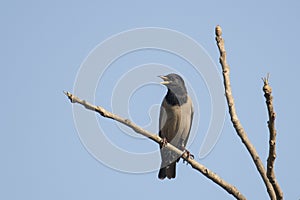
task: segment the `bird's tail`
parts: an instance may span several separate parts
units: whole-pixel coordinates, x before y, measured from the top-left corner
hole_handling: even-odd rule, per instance
[[[159,171],[158,178],[162,180],[166,178],[166,177],[170,179],[175,178],[176,176],[176,162],[173,163],[167,166],[160,169]]]

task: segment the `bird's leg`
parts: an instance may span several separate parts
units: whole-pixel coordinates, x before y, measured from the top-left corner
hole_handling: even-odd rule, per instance
[[[189,158],[194,159],[194,155],[189,152],[183,145],[181,148],[181,149],[184,153],[182,154],[187,154],[187,156],[185,157]],[[183,163],[187,162],[186,161],[186,159],[183,159]],[[188,162],[187,163],[188,165]]]
[[[166,146],[168,142],[166,138],[167,137],[163,137],[161,141],[160,142],[161,148]]]

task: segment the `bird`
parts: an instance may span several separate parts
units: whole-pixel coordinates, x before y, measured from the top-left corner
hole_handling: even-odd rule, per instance
[[[181,155],[179,155],[165,148],[166,143],[170,143],[176,147],[184,151],[189,137],[194,113],[193,108],[193,104],[191,99],[188,95],[184,80],[178,74],[173,73],[163,76],[158,76],[164,81],[160,82],[167,87],[167,93],[164,98],[161,104],[160,110],[159,121],[159,135],[162,139],[160,146],[161,162],[160,169],[158,174],[158,178],[162,180],[166,178],[171,179],[176,178],[176,164],[179,160]]]

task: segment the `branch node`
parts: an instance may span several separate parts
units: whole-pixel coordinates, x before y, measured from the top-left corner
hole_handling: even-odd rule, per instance
[[[222,29],[218,24],[215,29],[215,33],[217,37],[221,37],[222,33]]]
[[[73,95],[69,92],[63,91],[63,93],[67,96],[71,103],[74,103],[73,99]]]

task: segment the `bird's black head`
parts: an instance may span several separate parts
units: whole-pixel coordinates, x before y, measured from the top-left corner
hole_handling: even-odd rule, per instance
[[[187,92],[184,81],[180,76],[174,73],[172,73],[165,76],[158,76],[164,81],[160,83],[164,85],[168,88],[167,99],[168,101],[169,99],[169,103],[174,104],[180,104],[180,105],[186,101],[187,97]]]
[[[162,80],[163,78],[163,82],[160,83],[164,85],[173,92],[175,93],[178,92],[186,92],[186,89],[184,81],[181,76],[177,75],[179,74],[172,73],[165,76],[159,76]]]

